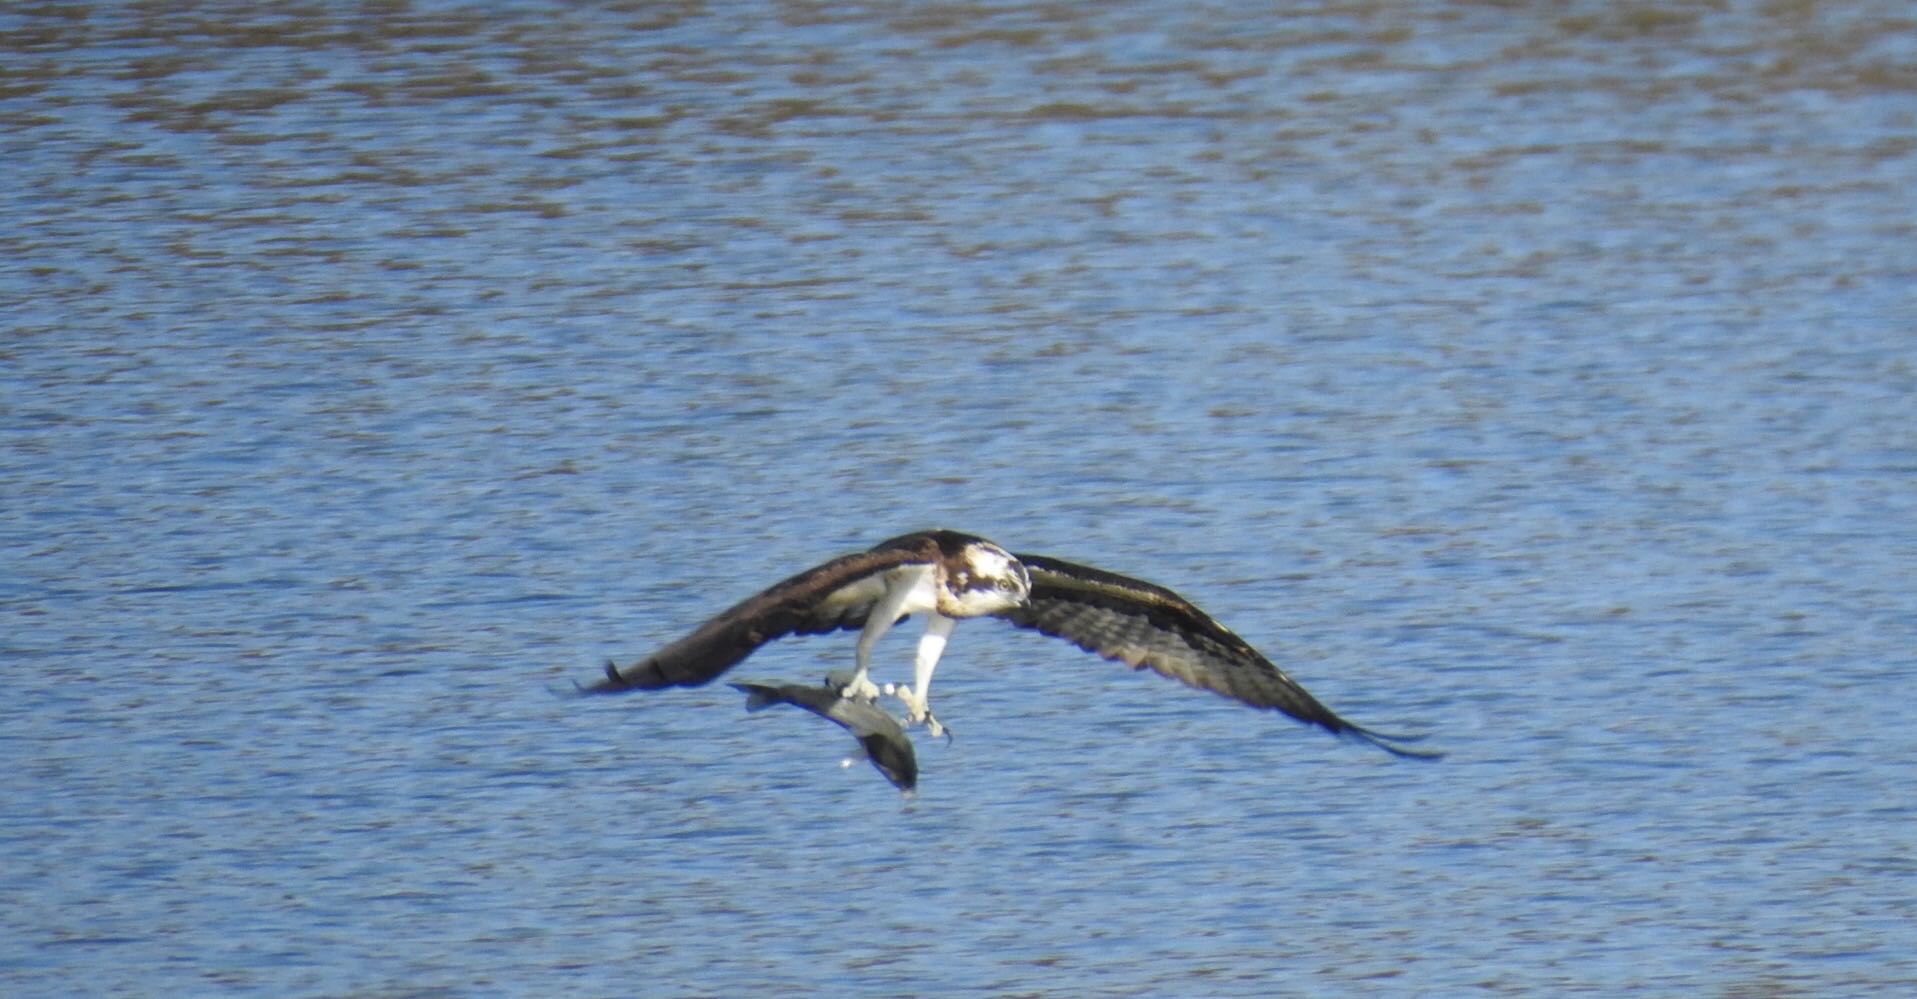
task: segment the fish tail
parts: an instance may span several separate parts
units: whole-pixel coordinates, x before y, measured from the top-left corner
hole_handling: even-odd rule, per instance
[[[773,688],[747,683],[731,683],[733,688],[747,694],[746,711],[751,712],[756,712],[772,706],[781,702]]]

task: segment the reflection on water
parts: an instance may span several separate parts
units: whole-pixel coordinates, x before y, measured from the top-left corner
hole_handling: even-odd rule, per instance
[[[1271,994],[1278,980],[1308,992],[1878,992],[1912,984],[1913,825],[1898,763],[1917,748],[1890,705],[1911,698],[1917,433],[1910,428],[1916,33],[1893,5],[1351,5],[1261,16],[1210,5],[837,6],[71,5],[0,13],[0,303],[0,533],[7,670],[0,975],[8,993],[430,993]],[[921,746],[922,795],[904,808],[871,774],[837,769],[844,736],[826,725],[747,725],[731,691],[698,689],[587,705],[547,695],[609,655],[633,656],[794,567],[933,523],[1159,580],[1190,595],[1355,719],[1429,731],[1446,762],[1415,767],[994,627],[961,627],[939,677],[954,744]],[[845,643],[813,639],[761,652],[738,678],[805,678],[844,663]],[[886,680],[906,667],[904,641],[880,649]]]

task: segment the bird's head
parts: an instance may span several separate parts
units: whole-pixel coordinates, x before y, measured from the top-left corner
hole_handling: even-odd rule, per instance
[[[1030,597],[1030,580],[1026,568],[1010,553],[993,543],[981,540],[970,540],[938,563],[938,612],[948,617],[965,618],[999,613],[1023,605]]]

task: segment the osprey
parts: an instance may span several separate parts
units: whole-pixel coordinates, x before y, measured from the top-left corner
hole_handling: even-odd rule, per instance
[[[898,695],[906,706],[908,724],[924,724],[935,737],[945,731],[930,710],[928,694],[932,675],[958,618],[990,617],[1074,643],[1084,650],[1264,709],[1272,709],[1335,734],[1361,739],[1400,757],[1435,758],[1438,754],[1408,750],[1392,743],[1409,740],[1374,732],[1339,717],[1243,640],[1171,590],[1147,582],[1046,556],[1013,553],[983,538],[945,529],[905,534],[804,571],[738,603],[679,640],[625,668],[609,661],[604,678],[581,691],[601,693],[707,684],[769,642],[784,636],[859,629],[854,670],[829,673],[826,689],[850,700],[870,702],[882,693]],[[918,643],[912,687],[874,685],[868,677],[872,647],[896,623],[913,614],[924,614],[927,625]]]

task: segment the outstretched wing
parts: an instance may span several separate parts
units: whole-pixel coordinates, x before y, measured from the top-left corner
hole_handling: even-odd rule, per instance
[[[1147,668],[1193,687],[1210,690],[1257,708],[1278,710],[1295,719],[1367,741],[1399,756],[1433,759],[1440,754],[1412,751],[1393,744],[1394,737],[1381,735],[1342,719],[1239,637],[1173,591],[1139,580],[1045,556],[1018,554],[1031,577],[1031,595],[1027,604],[996,615],[1016,625],[1070,641],[1083,649],[1137,669]]]
[[[863,627],[871,607],[885,592],[884,572],[925,558],[922,548],[909,536],[889,541],[867,551],[843,556],[798,574],[736,604],[682,638],[635,663],[623,667],[608,662],[604,679],[579,689],[584,693],[607,693],[674,686],[696,686],[710,682],[768,642],[794,634],[817,634]]]
[[[733,683],[732,687],[748,694],[747,711],[758,711],[777,703],[793,704],[833,721],[852,733],[873,765],[900,790],[910,792],[915,787],[918,770],[914,748],[898,721],[874,704],[847,699],[826,688],[793,684],[777,685]]]

